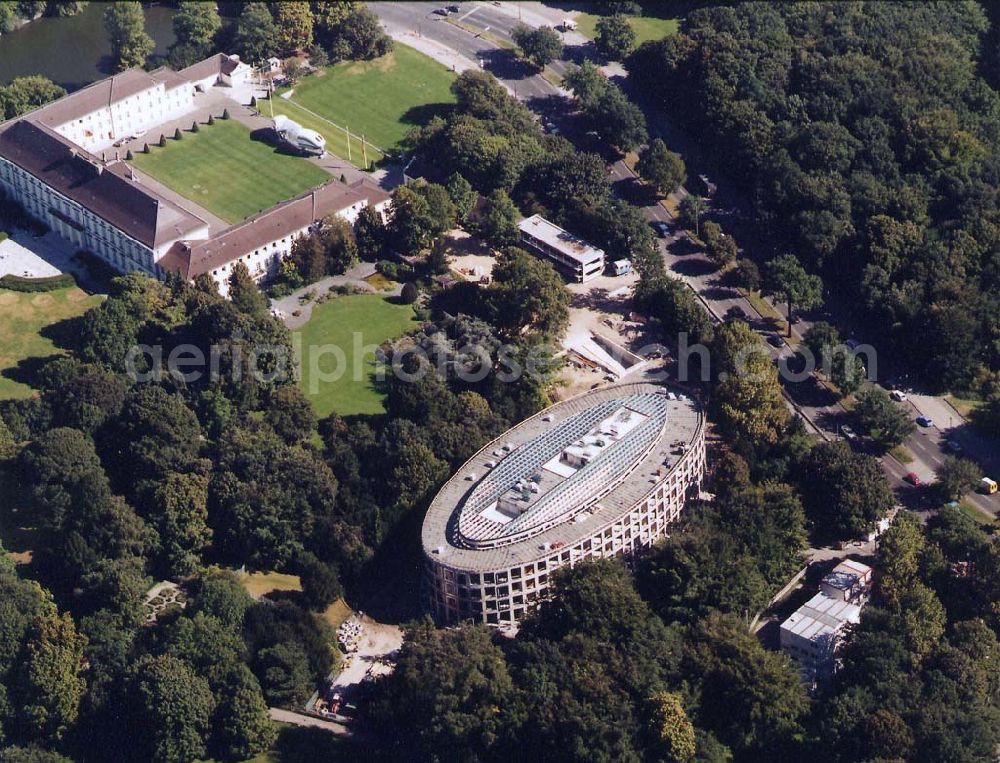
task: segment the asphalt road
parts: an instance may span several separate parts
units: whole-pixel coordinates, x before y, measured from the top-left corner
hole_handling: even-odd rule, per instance
[[[368,4],[388,28],[426,37],[481,65],[523,100],[542,99],[560,95],[560,90],[517,60],[515,53],[456,25],[433,11],[442,7],[442,3],[414,2],[397,3],[391,2],[374,2]],[[474,11],[463,23],[479,24],[478,15],[482,14],[483,26],[492,26],[492,20],[505,26],[492,27],[499,37],[509,38],[509,31],[517,22],[506,15],[482,5],[466,3],[464,10],[450,18],[457,20]]]

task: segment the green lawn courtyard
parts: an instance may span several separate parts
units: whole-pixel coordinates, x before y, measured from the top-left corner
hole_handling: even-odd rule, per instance
[[[636,36],[636,46],[644,42],[662,39],[664,37],[674,34],[678,31],[679,19],[675,18],[662,18],[650,16],[632,16],[627,18]],[[580,13],[575,19],[579,33],[593,40],[596,36],[596,23],[602,16],[589,13]]]
[[[9,373],[25,360],[47,357],[61,353],[50,338],[41,335],[45,328],[66,319],[78,316],[101,302],[102,297],[89,295],[78,288],[74,287],[42,293],[23,293],[0,289],[0,399],[29,397],[34,392],[28,385],[9,377]]]
[[[300,157],[279,152],[277,147],[266,142],[252,139],[248,128],[236,121],[217,119],[214,125],[201,124],[198,133],[184,131],[180,142],[168,137],[165,148],[151,143],[149,154],[135,153],[133,163],[137,169],[148,174],[226,221],[234,223],[329,180],[329,173]]]
[[[273,99],[274,113],[283,113],[325,136],[328,150],[344,159],[348,158],[344,131],[330,124],[349,129],[354,136],[362,136],[379,148],[388,151],[397,145],[414,126],[426,123],[442,105],[455,102],[449,87],[456,76],[449,69],[410,47],[397,42],[392,53],[372,61],[346,62],[330,66],[323,72],[303,79],[294,87],[291,102],[281,97],[282,89]],[[360,165],[361,142],[359,137],[355,137],[351,145],[351,161]],[[269,105],[260,102],[261,113],[270,117]]]
[[[375,385],[375,348],[385,341],[396,338],[417,327],[412,306],[399,304],[377,293],[338,297],[316,306],[309,321],[299,330],[302,352],[302,388],[312,401],[318,415],[323,418],[333,412],[343,415],[380,413],[384,411],[383,396]],[[356,347],[366,349],[357,352]]]

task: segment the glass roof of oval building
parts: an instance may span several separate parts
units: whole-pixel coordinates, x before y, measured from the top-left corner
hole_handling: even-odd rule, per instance
[[[499,460],[467,497],[459,515],[459,534],[472,545],[543,530],[551,524],[564,521],[619,483],[656,443],[667,422],[667,398],[661,394],[638,394],[610,400],[587,409],[553,426],[519,448],[505,443],[493,453]]]
[[[596,389],[563,401],[524,420],[478,451],[443,485],[429,506],[421,531],[424,553],[456,569],[478,570],[523,562],[538,556],[546,544],[567,545],[614,521],[641,501],[684,461],[687,450],[701,435],[704,420],[699,403],[683,394],[671,392],[661,384],[639,381]]]

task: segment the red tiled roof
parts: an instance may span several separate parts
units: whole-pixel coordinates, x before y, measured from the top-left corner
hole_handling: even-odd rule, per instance
[[[0,133],[0,155],[17,165],[63,195],[75,201],[151,249],[167,241],[191,235],[206,222],[131,181],[129,166],[119,160],[105,164],[48,127],[25,119],[20,119],[3,127]]]
[[[391,196],[373,183],[363,180],[347,185],[334,180],[300,196],[281,203],[246,220],[207,240],[185,243],[177,246],[159,263],[162,267],[179,272],[188,279],[218,268],[273,241],[277,241],[308,226],[314,221],[339,212],[365,199],[369,204],[379,204]]]

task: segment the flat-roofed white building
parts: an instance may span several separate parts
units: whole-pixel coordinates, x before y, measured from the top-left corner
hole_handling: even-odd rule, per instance
[[[466,621],[513,627],[548,594],[552,573],[586,560],[628,555],[662,538],[680,515],[687,500],[699,493],[705,469],[704,417],[699,402],[655,384],[631,383],[595,390],[559,403],[528,418],[479,451],[444,485],[430,505],[421,531],[425,561],[424,602],[441,623],[453,624]]]
[[[579,282],[586,282],[601,275],[605,267],[605,255],[604,251],[591,245],[587,242],[538,215],[533,215],[520,222],[519,227],[522,242],[528,250],[550,259],[559,271],[572,280]]]
[[[804,683],[811,684],[824,681],[836,671],[836,653],[846,627],[850,624],[856,624],[860,621],[861,607],[840,598],[832,598],[822,593],[817,594],[785,620],[780,627],[780,645],[782,650],[798,663]]]
[[[820,592],[831,598],[836,598],[856,604],[863,605],[867,600],[872,581],[872,567],[850,559],[844,559],[833,570],[822,578],[820,585]]]

